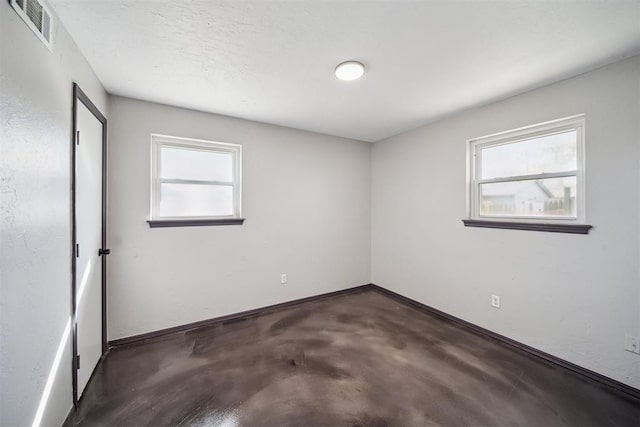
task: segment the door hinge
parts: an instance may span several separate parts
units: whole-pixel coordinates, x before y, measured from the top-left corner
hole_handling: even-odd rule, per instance
[[[80,254],[80,250],[78,242],[76,245],[76,257],[79,258]]]
[[[80,368],[80,355],[76,355],[76,369],[79,370]]]
[[[78,129],[76,132],[76,144],[79,145],[80,143],[80,132]]]

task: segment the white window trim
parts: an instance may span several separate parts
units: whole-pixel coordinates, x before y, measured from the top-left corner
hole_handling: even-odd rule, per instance
[[[581,114],[572,116],[471,139],[467,140],[467,216],[470,220],[543,224],[586,224],[585,171],[585,114]],[[577,200],[576,217],[540,217],[480,215],[479,187],[481,183],[496,182],[511,182],[519,180],[550,178],[576,176],[576,196]],[[564,132],[568,130],[576,130],[577,146],[577,170],[557,173],[549,173],[482,180],[478,178],[481,172],[481,148],[485,148],[512,143],[545,135]]]
[[[165,220],[173,220],[177,221],[184,220],[228,219],[241,218],[242,210],[241,195],[242,159],[242,146],[238,144],[227,143],[157,134],[151,134],[151,182],[150,221]],[[233,208],[234,212],[232,215],[218,216],[160,216],[160,187],[162,183],[202,184],[207,185],[228,185],[233,187]],[[174,179],[161,179],[160,149],[163,147],[172,147],[211,152],[230,153],[233,159],[233,180],[228,182],[224,181]]]

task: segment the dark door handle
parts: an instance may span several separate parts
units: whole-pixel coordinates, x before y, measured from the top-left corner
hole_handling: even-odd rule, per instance
[[[98,255],[100,256],[105,255],[109,255],[110,253],[110,249],[99,249],[98,251]]]

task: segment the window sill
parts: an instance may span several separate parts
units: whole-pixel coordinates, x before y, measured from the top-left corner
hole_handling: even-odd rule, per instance
[[[503,221],[471,220],[464,219],[463,222],[466,227],[496,228],[501,229],[527,230],[532,231],[538,231],[564,233],[577,234],[588,234],[592,227],[591,225],[577,224],[560,224],[538,223],[511,222]]]
[[[183,227],[206,226],[236,225],[242,225],[246,218],[222,218],[220,219],[189,219],[167,220],[148,220],[149,228],[170,227]]]

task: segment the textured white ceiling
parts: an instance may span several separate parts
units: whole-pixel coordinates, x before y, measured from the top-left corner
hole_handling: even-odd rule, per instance
[[[56,12],[89,61],[109,93],[368,141],[377,141],[467,108],[485,104],[640,53],[640,1],[318,1],[200,1],[50,0]],[[332,73],[336,64],[352,58],[367,64],[368,71],[360,81],[339,82]]]

